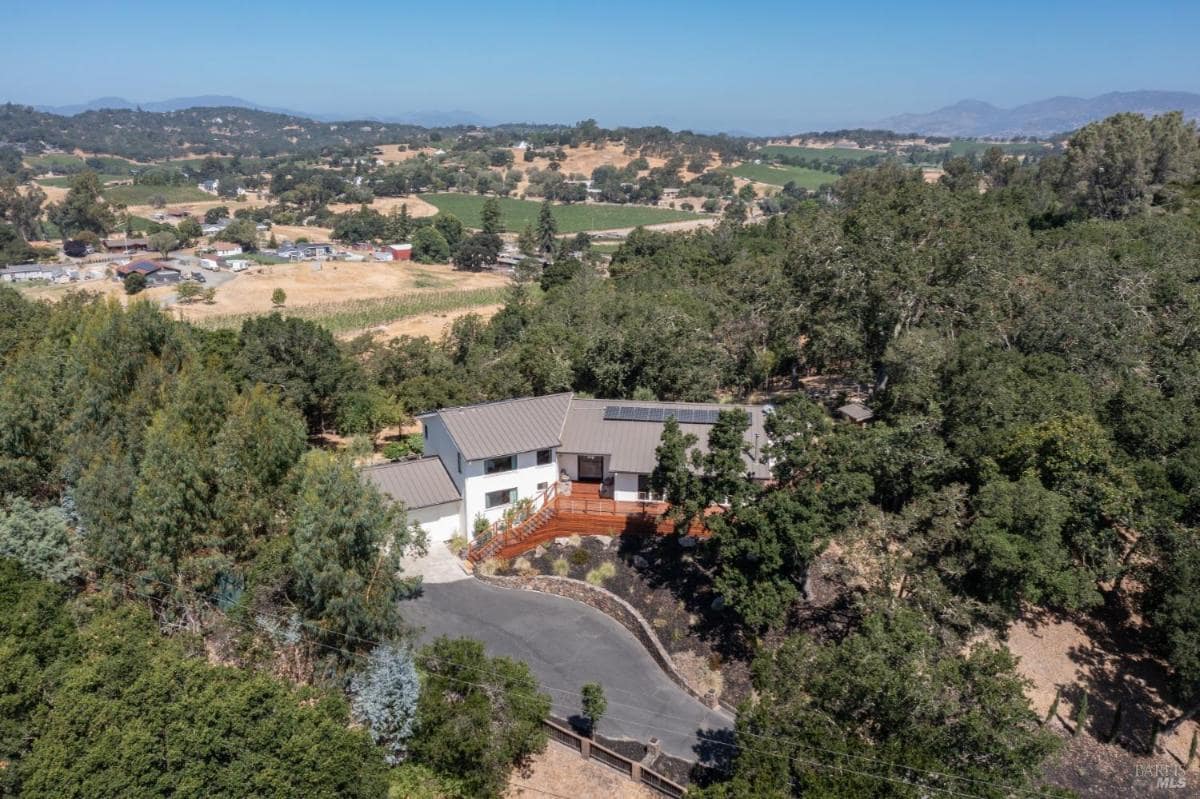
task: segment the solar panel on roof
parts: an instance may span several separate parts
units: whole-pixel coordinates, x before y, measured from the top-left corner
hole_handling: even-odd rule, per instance
[[[672,417],[682,424],[715,424],[720,412],[716,410],[683,407],[679,408],[648,406],[629,406],[611,405],[605,407],[603,416],[604,420],[627,421],[662,422]]]

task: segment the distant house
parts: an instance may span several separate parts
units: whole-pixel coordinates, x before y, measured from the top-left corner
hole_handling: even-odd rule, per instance
[[[675,187],[662,188],[661,197],[664,200],[672,200],[677,199],[680,193],[680,189]]]
[[[219,191],[220,183],[219,179],[214,179],[210,180],[202,181],[197,184],[197,188],[202,191],[207,193],[216,195]]]
[[[864,425],[873,418],[874,414],[872,410],[860,403],[856,402],[852,402],[838,408],[837,413],[846,420],[855,424]]]
[[[244,251],[240,244],[224,241],[214,241],[209,247],[217,257],[221,258],[240,254]]]
[[[43,280],[54,280],[60,275],[60,270],[54,267],[36,264],[26,264],[6,267],[0,270],[0,282],[10,283]]]
[[[111,238],[101,239],[101,243],[108,252],[123,253],[139,252],[148,250],[149,246],[147,238],[125,238],[117,239]]]
[[[544,266],[549,263],[548,259],[538,256],[528,256],[518,252],[503,252],[496,258],[496,263],[502,266],[515,267],[527,259],[531,259],[539,263]]]
[[[391,253],[391,260],[396,261],[408,261],[412,259],[412,243],[398,243],[388,245],[386,249]]]
[[[216,221],[217,222],[203,224],[201,228],[203,235],[214,235],[218,234],[231,224],[230,218],[223,218]]]
[[[131,274],[136,273],[142,274],[148,285],[153,286],[174,284],[179,282],[181,278],[181,273],[179,269],[159,262],[147,259],[139,259],[116,267],[115,272],[116,279],[123,280]]]
[[[276,253],[278,257],[296,261],[310,259],[318,260],[331,258],[335,255],[336,249],[331,243],[307,243],[303,244],[289,244],[279,247]]]

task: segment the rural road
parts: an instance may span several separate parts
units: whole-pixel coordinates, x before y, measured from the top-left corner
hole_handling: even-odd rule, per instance
[[[554,714],[564,719],[579,714],[581,685],[598,681],[604,688],[609,708],[597,731],[606,737],[635,739],[643,742],[657,736],[665,753],[691,761],[710,758],[697,754],[701,731],[721,731],[727,736],[734,727],[730,717],[710,709],[673,684],[630,633],[607,616],[581,603],[536,592],[500,588],[471,579],[446,579],[430,574],[420,598],[403,602],[400,609],[406,622],[421,629],[422,642],[438,636],[469,637],[483,641],[490,654],[507,656],[527,662],[546,693],[551,696]],[[430,549],[443,549],[438,543]]]

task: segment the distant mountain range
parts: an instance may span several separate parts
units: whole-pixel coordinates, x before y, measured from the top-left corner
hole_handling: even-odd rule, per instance
[[[157,112],[177,111],[192,108],[235,107],[269,112],[327,122],[370,120],[382,122],[417,125],[430,128],[463,125],[487,126],[493,122],[471,112],[460,110],[421,110],[392,115],[316,114],[284,108],[261,105],[238,97],[218,95],[202,95],[191,97],[179,97],[158,101],[136,102],[120,97],[102,97],[84,103],[58,106],[34,106],[38,111],[64,116],[71,116],[88,111],[107,109],[130,110],[139,108],[144,111]]]
[[[979,100],[965,100],[932,112],[899,114],[880,121],[871,126],[901,132],[913,132],[927,135],[969,137],[1044,136],[1072,131],[1086,124],[1120,112],[1133,112],[1150,115],[1179,110],[1189,119],[1200,119],[1200,93],[1169,91],[1110,92],[1093,98],[1054,97],[1006,109]]]

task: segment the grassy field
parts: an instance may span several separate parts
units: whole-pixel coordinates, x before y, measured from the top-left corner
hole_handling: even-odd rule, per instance
[[[156,195],[161,195],[167,203],[192,202],[198,202],[216,199],[214,196],[201,191],[193,185],[173,186],[143,185],[110,186],[103,191],[103,196],[111,202],[121,203],[125,205],[148,205]]]
[[[675,210],[632,205],[608,205],[577,204],[573,205],[553,205],[553,211],[560,233],[574,233],[584,231],[624,228],[698,218],[698,214]],[[486,198],[482,196],[453,193],[422,194],[420,198],[435,206],[441,211],[456,215],[467,227],[478,228],[481,224],[480,214]],[[520,231],[526,224],[535,224],[541,203],[511,198],[499,198],[504,226],[508,231]]]
[[[808,189],[816,189],[825,184],[832,184],[840,178],[837,174],[800,167],[745,163],[730,170],[732,175],[757,182],[778,186],[783,186],[793,181],[800,187]]]
[[[807,159],[854,161],[887,154],[881,151],[836,147],[822,148],[780,145],[767,145],[754,152],[765,158],[772,158],[777,156],[796,157]]]
[[[73,155],[61,154],[47,154],[26,159],[27,164],[38,173],[59,170],[81,170],[87,166],[83,158]],[[128,178],[132,169],[138,167],[136,163],[114,156],[98,156],[89,159],[100,168],[95,171],[117,175],[124,178]]]
[[[69,188],[76,176],[60,176],[62,177],[43,178],[36,181],[38,184],[49,187]],[[102,184],[120,181],[127,181],[131,179],[130,174],[114,174],[102,173],[97,175]]]
[[[335,333],[359,330],[411,317],[495,304],[503,302],[506,290],[503,286],[466,290],[432,291],[406,296],[385,297],[303,305],[282,310],[283,315],[315,321]],[[197,326],[209,329],[240,328],[243,322],[260,314],[244,313],[208,317],[194,322]]]

